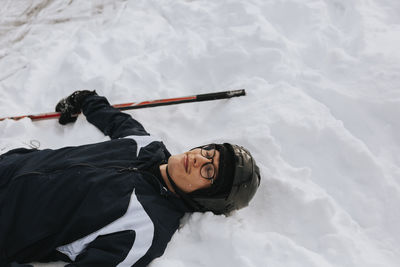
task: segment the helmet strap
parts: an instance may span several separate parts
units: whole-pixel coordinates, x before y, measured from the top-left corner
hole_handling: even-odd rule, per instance
[[[187,194],[177,186],[171,177],[168,170],[168,166],[167,164],[166,171],[166,172],[168,179],[176,194],[180,196],[185,203],[186,204],[192,209],[196,211],[198,211],[203,210],[202,206],[189,197],[188,194]]]

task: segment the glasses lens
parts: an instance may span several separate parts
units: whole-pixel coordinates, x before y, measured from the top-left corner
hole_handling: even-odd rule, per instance
[[[204,178],[209,179],[213,179],[215,174],[215,169],[213,164],[212,163],[208,163],[204,165],[203,165],[201,169],[201,176]]]
[[[215,146],[214,144],[210,144],[210,145],[203,146],[201,149],[201,152],[202,156],[207,157],[205,158],[210,159],[214,157],[215,153]]]

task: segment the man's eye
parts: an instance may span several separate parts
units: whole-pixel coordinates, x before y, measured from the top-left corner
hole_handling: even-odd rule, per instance
[[[214,174],[214,169],[212,165],[208,165],[206,168],[207,175],[208,177],[212,177]]]
[[[209,150],[207,151],[206,152],[206,158],[210,159],[211,158],[212,158],[215,153],[215,151],[213,150]]]

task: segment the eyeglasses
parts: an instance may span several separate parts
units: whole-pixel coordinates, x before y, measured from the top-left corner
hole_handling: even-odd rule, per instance
[[[212,184],[217,172],[213,163],[214,157],[216,153],[215,144],[210,144],[202,147],[200,147],[202,156],[208,159],[211,159],[211,162],[208,162],[202,165],[200,172],[201,176],[206,179],[211,180]]]

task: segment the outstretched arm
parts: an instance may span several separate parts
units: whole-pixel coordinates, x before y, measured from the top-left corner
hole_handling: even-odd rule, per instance
[[[83,103],[82,108],[83,114],[86,116],[87,120],[101,130],[104,134],[109,136],[113,139],[119,138],[131,135],[149,135],[141,124],[130,116],[128,113],[124,113],[113,107],[109,103],[106,98],[97,95],[93,95],[86,98]]]
[[[138,136],[149,135],[141,124],[130,116],[131,115],[122,112],[111,106],[105,97],[98,96],[95,91],[77,91],[68,97],[62,100],[57,104],[56,111],[58,111],[62,114],[59,121],[62,125],[70,122],[74,122],[77,118],[70,116],[73,114],[78,113],[82,110],[88,121],[94,125],[106,135],[110,136],[113,139],[134,135]]]

